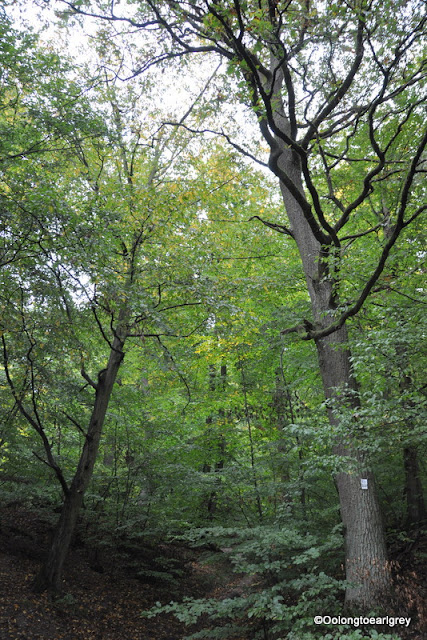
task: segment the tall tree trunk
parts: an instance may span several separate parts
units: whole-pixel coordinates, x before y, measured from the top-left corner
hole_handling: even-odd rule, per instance
[[[384,603],[391,588],[391,577],[388,565],[385,539],[377,494],[373,478],[366,466],[363,452],[356,450],[352,444],[352,437],[350,433],[346,437],[345,443],[341,440],[336,443],[335,454],[348,458],[352,471],[338,473],[336,481],[339,496],[341,515],[345,530],[346,576],[349,585],[346,591],[346,609],[366,611],[376,604]],[[269,140],[271,148],[270,167],[279,178],[283,201],[290,225],[290,229],[298,247],[310,297],[312,314],[317,328],[327,327],[334,321],[338,302],[336,291],[335,275],[324,260],[325,250],[315,236],[307,215],[295,196],[296,191],[306,200],[302,176],[301,159],[278,135],[274,140]],[[336,403],[357,403],[357,386],[352,371],[347,329],[345,325],[333,333],[316,340],[318,360],[326,400]],[[276,99],[275,126],[287,136],[291,136],[290,124],[284,114],[281,92],[283,78],[277,71],[279,65],[273,60],[275,86],[272,92]],[[340,422],[336,412],[329,408],[329,421],[334,428]],[[368,489],[361,489],[361,479],[368,479]]]
[[[209,365],[209,388],[211,393],[215,393],[218,390],[225,391],[227,374],[227,366],[223,364],[220,368],[220,376],[218,379],[215,365]],[[224,434],[220,433],[214,437],[214,450],[217,451],[217,458],[214,463],[214,472],[219,473],[223,470],[225,462],[226,443]],[[208,520],[213,520],[217,507],[217,490],[212,490],[209,495],[207,502]],[[225,419],[225,410],[220,408],[218,412],[218,417],[221,424]],[[205,462],[203,466],[203,473],[211,473],[211,464]],[[212,414],[206,418],[206,425],[212,425],[214,421]],[[221,481],[219,475],[216,481],[217,486]],[[210,428],[208,427],[208,434]]]
[[[348,433],[345,443],[339,440],[334,448],[334,453],[349,460],[349,472],[344,471],[337,474],[336,483],[339,495],[341,515],[345,533],[346,578],[350,585],[346,591],[346,607],[364,612],[376,604],[384,604],[391,589],[391,582],[383,527],[377,493],[373,476],[366,464],[364,453],[352,446],[352,434]],[[358,401],[352,391],[356,391],[355,381],[351,370],[350,351],[347,347],[347,331],[345,327],[332,335],[317,341],[316,346],[326,400],[334,400],[335,410],[328,408],[330,426],[339,426],[339,418],[336,410],[338,402],[345,402],[357,409]],[[362,488],[362,479],[367,481],[367,488]]]
[[[286,394],[285,383],[281,369],[277,369],[275,373],[275,390],[272,399],[272,405],[276,413],[277,421],[277,429],[280,437],[277,446],[280,457],[280,465],[279,470],[282,487],[281,494],[283,501],[291,503],[292,499],[284,489],[290,482],[290,465],[287,456],[288,449],[284,437],[284,432],[286,423],[295,423],[293,414],[292,405],[289,399],[289,392]]]
[[[121,339],[118,331],[113,342],[107,366],[98,376],[98,381],[96,385],[94,405],[78,466],[64,501],[61,513],[46,560],[33,583],[34,590],[38,592],[49,590],[55,592],[61,591],[63,567],[75,529],[82,502],[93,473],[106,413],[118,371],[124,355],[122,350],[125,338]]]

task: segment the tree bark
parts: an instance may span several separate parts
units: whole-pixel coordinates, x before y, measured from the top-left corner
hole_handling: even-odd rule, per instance
[[[46,560],[33,583],[33,589],[37,592],[48,590],[54,592],[60,592],[62,587],[62,571],[75,529],[78,517],[85,493],[91,479],[98,452],[100,440],[107,410],[116,377],[124,355],[122,350],[124,345],[125,337],[119,338],[119,332],[116,332],[106,369],[99,373],[95,394],[95,401],[79,463],[70,487],[64,501],[61,513]]]
[[[349,458],[350,465],[356,464],[356,471],[338,473],[336,483],[339,495],[341,515],[345,530],[346,578],[350,585],[346,591],[346,609],[365,611],[374,605],[384,603],[387,593],[391,591],[391,578],[389,570],[385,540],[378,499],[372,474],[366,468],[363,453],[352,448],[350,433],[345,443],[337,442],[334,452],[338,455]],[[291,227],[299,249],[304,268],[308,290],[310,294],[313,317],[317,325],[327,327],[334,319],[337,301],[332,279],[322,273],[322,262],[321,248],[315,239],[301,210],[282,183],[282,192]],[[329,336],[315,340],[320,371],[326,400],[351,403],[355,406],[356,398],[353,392],[357,390],[351,367],[351,355],[349,345],[346,325]],[[295,174],[295,167],[285,167],[288,175],[294,174],[293,181],[302,189],[302,178]],[[329,409],[329,420],[333,428],[340,423],[336,413]],[[368,479],[368,490],[361,489],[361,478]]]
[[[364,612],[376,605],[384,605],[391,591],[391,581],[383,526],[374,478],[366,464],[364,453],[353,446],[350,432],[345,441],[338,441],[334,448],[335,454],[348,459],[349,470],[338,473],[335,479],[339,496],[341,516],[345,533],[346,580],[350,583],[346,590],[345,604],[347,609]],[[357,397],[347,391],[356,391],[356,385],[351,369],[350,351],[347,346],[347,332],[345,327],[331,335],[316,342],[320,370],[326,399],[335,401],[335,410],[328,408],[330,425],[338,428],[340,420],[336,410],[340,402],[345,402],[357,409],[358,403]],[[367,489],[362,488],[362,479],[367,481]]]
[[[339,497],[341,515],[345,533],[346,577],[349,584],[346,590],[345,603],[347,610],[365,612],[377,604],[383,605],[392,589],[384,532],[374,480],[365,463],[364,454],[353,446],[351,432],[346,437],[345,444],[341,439],[335,444],[334,453],[348,459],[351,471],[339,473],[335,479]],[[315,235],[304,210],[291,191],[298,191],[306,202],[300,158],[277,134],[270,142],[271,149],[270,166],[279,178],[282,196],[291,231],[298,247],[311,303],[312,315],[317,328],[328,327],[336,318],[337,298],[335,277],[324,260],[325,251]],[[345,325],[333,333],[315,340],[320,371],[326,400],[357,407],[357,385],[352,372],[347,330]],[[276,129],[291,137],[290,124],[286,117],[281,96],[282,76],[277,72],[278,64],[273,59],[272,68],[276,70],[273,92],[276,108],[274,119]],[[329,407],[329,419],[332,427],[338,426],[339,420],[335,406],[334,412]],[[361,478],[368,480],[368,490],[361,488]]]

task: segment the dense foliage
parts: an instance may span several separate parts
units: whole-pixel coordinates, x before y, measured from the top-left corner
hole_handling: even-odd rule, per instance
[[[384,265],[347,327],[356,386],[325,397],[310,331],[315,332],[303,267],[273,179],[266,170],[265,150],[255,127],[262,119],[261,84],[251,92],[243,62],[229,57],[223,77],[211,64],[210,51],[220,46],[220,23],[245,30],[256,53],[267,64],[262,45],[270,31],[261,8],[246,2],[242,16],[219,3],[217,15],[196,11],[192,28],[180,24],[183,50],[201,49],[206,59],[200,64],[170,51],[165,36],[156,44],[150,31],[137,49],[131,27],[147,28],[153,4],[139,5],[144,15],[126,21],[120,31],[113,20],[95,22],[93,57],[73,60],[47,37],[37,36],[5,11],[0,14],[0,279],[0,479],[2,504],[20,502],[51,515],[77,497],[70,523],[79,521],[80,533],[93,548],[154,548],[168,541],[205,551],[205,563],[232,565],[242,585],[224,600],[188,599],[159,606],[143,615],[172,612],[189,625],[206,615],[206,629],[190,637],[308,640],[315,638],[400,638],[399,630],[314,627],[313,615],[341,613],[346,586],[344,538],[335,483],[338,474],[357,475],[357,458],[337,452],[338,440],[362,452],[376,479],[389,550],[420,542],[425,522],[423,487],[426,478],[425,385],[425,230],[423,226],[425,158],[417,145],[422,116],[422,23],[415,28],[416,12],[384,33],[371,27],[372,56],[384,73],[409,78],[401,91],[389,85],[373,97],[357,83],[351,88],[363,104],[342,115],[343,134],[311,139],[312,174],[327,195],[329,226],[355,207],[339,254],[329,247],[324,263],[339,285],[338,313],[347,313],[384,256]],[[302,44],[299,60],[306,89],[303,127],[308,127],[327,80],[341,74],[333,65],[334,39],[311,68]],[[344,27],[345,4],[326,3],[323,12],[296,1],[289,16],[296,39],[305,19],[304,35]],[[85,14],[98,13],[89,3],[77,2],[58,17],[57,28],[84,41]],[[140,579],[178,583],[181,575],[162,553],[137,567]],[[398,235],[392,219],[407,184],[398,177],[409,172],[418,153],[416,175],[411,186],[412,209]],[[403,40],[402,27],[414,29],[396,66],[387,68],[390,32]],[[401,595],[393,615],[404,611],[417,622],[418,594]],[[361,182],[371,193],[356,207]],[[180,3],[164,3],[176,19]],[[376,103],[363,121],[364,101]],[[198,44],[187,45],[187,27]],[[50,574],[45,572],[37,587],[44,588]],[[203,42],[200,26],[213,37]],[[176,101],[169,96],[177,77]],[[306,183],[313,204],[316,191]]]

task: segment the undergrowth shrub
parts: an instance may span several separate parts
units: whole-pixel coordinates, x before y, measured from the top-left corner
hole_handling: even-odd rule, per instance
[[[225,585],[232,578],[232,590],[222,589],[224,598],[186,598],[181,602],[171,602],[165,605],[158,604],[143,616],[151,617],[168,612],[187,625],[197,624],[200,629],[188,636],[187,640],[227,639],[244,640],[310,640],[320,638],[355,640],[369,639],[390,640],[396,636],[344,626],[337,628],[315,627],[313,619],[316,615],[339,615],[342,609],[345,581],[340,568],[342,557],[343,542],[340,526],[335,527],[327,536],[304,532],[302,525],[277,522],[243,529],[215,527],[194,530],[179,538],[192,546],[206,550],[204,561],[215,563]]]

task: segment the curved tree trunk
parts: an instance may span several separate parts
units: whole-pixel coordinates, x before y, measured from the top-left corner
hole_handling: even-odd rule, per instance
[[[124,355],[122,350],[125,338],[121,339],[116,332],[106,369],[99,374],[95,392],[95,401],[84,444],[76,472],[64,501],[61,513],[46,560],[33,583],[33,589],[38,592],[49,590],[53,592],[61,591],[63,567],[75,529],[78,517],[84,496],[92,476],[96,460],[105,417],[116,377]]]

